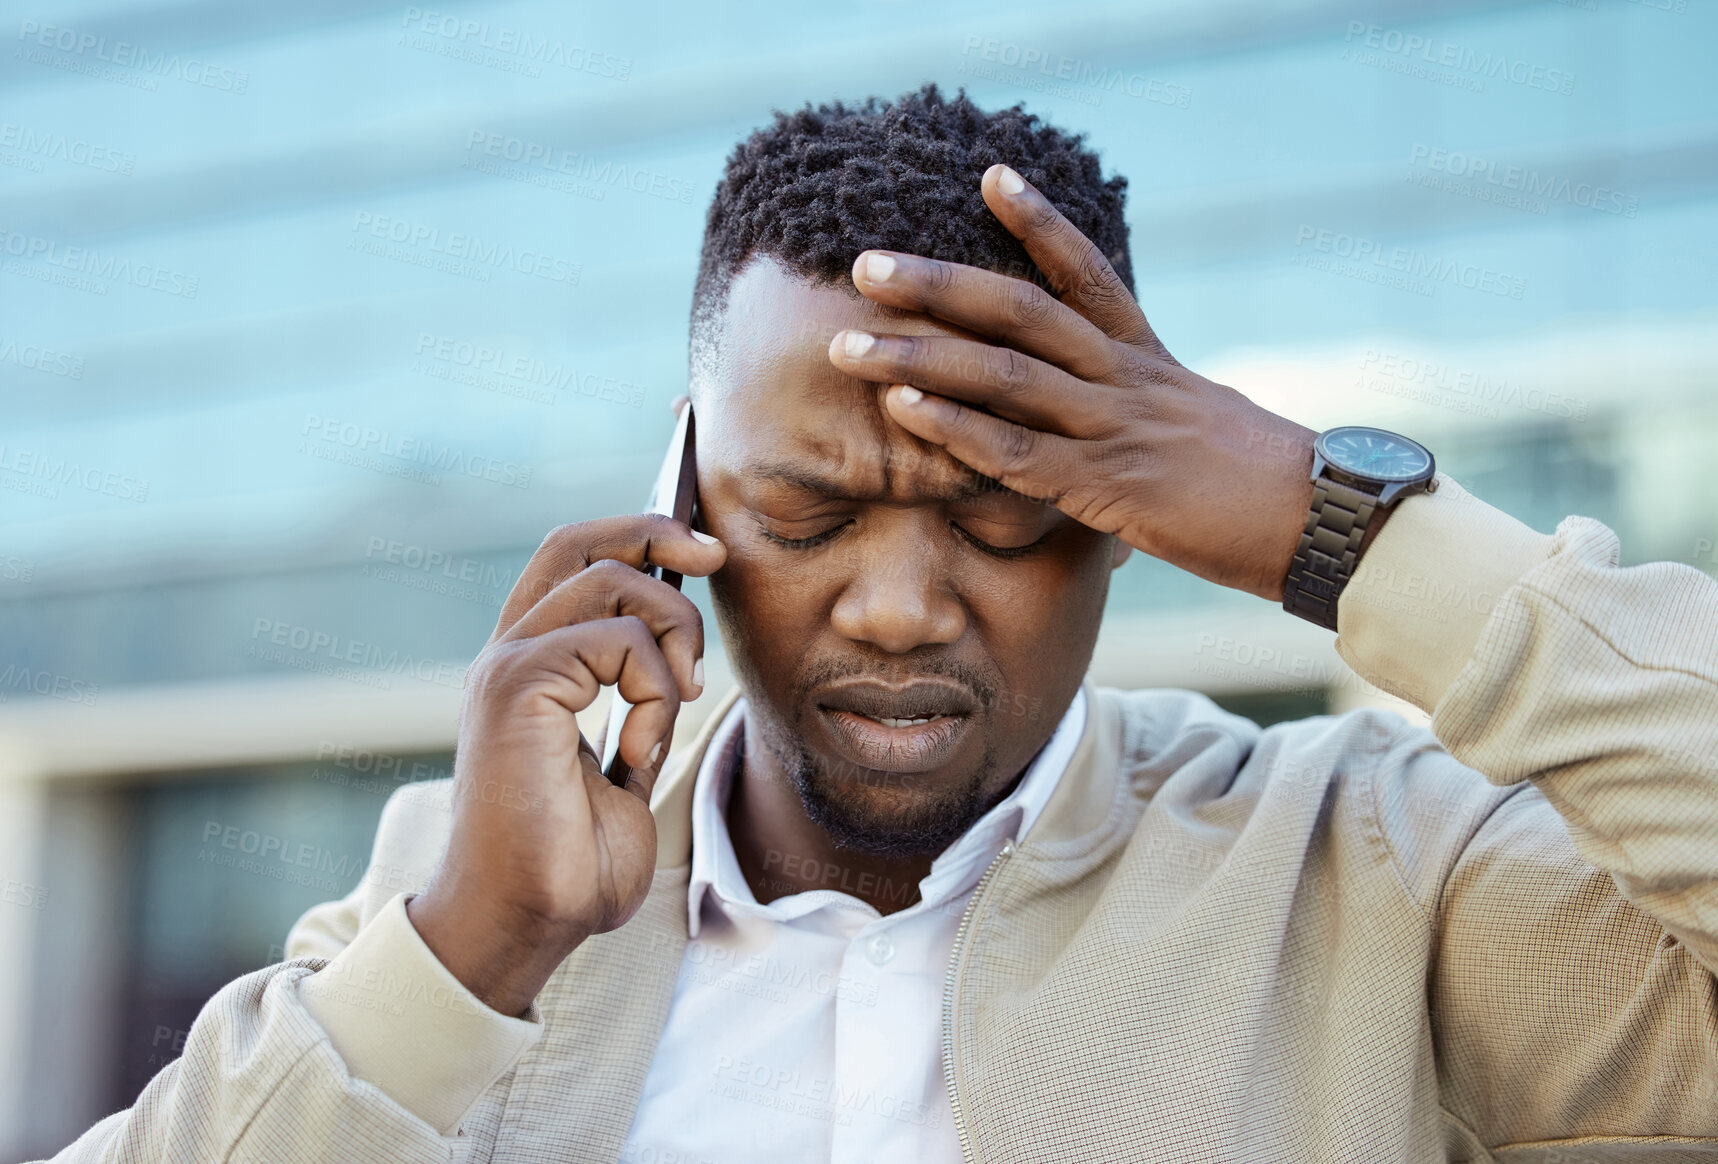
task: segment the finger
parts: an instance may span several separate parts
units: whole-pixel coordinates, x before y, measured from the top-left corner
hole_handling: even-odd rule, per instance
[[[654,785],[666,760],[669,744],[665,741],[663,750],[655,764],[640,768],[625,766],[626,778],[617,788],[603,772],[600,759],[608,728],[606,714],[594,748],[587,743],[581,734],[580,766],[589,799],[593,804],[617,791],[623,791],[636,797],[648,808]]]
[[[550,685],[550,693],[574,715],[590,706],[603,685],[612,685],[630,707],[621,726],[618,747],[622,760],[633,768],[644,769],[663,758],[681,702],[675,677],[644,622],[630,615],[561,628],[517,643],[505,665],[516,674],[536,670]],[[662,750],[651,756],[659,744]]]
[[[690,403],[690,397],[686,394],[679,394],[670,403],[670,408],[677,418],[687,403]]]
[[[691,599],[659,579],[655,579],[615,559],[600,559],[561,583],[502,634],[498,642],[541,635],[557,628],[630,614],[642,620],[676,673],[683,699],[696,699],[701,692],[697,664],[704,656],[705,642],[702,616]]]
[[[1048,279],[1061,300],[1114,339],[1130,344],[1145,346],[1167,355],[1138,305],[1104,253],[1062,215],[1046,197],[1011,168],[1000,163],[988,168],[981,182],[982,195],[998,220],[1023,243],[1030,257]]]
[[[491,643],[500,639],[510,627],[555,587],[596,560],[612,558],[640,570],[646,561],[689,576],[706,576],[720,568],[725,560],[726,548],[706,534],[695,534],[687,525],[660,514],[640,514],[609,517],[557,527],[548,534],[518,578],[503,607]]]
[[[884,335],[850,329],[837,334],[829,346],[829,358],[835,366],[859,379],[887,384],[902,383],[981,406],[1018,423],[1067,436],[1082,437],[1098,431],[1110,410],[1100,394],[1111,390],[1103,386],[1088,384],[1049,364],[1010,348],[952,337]]]
[[[1113,343],[1098,327],[1031,281],[973,267],[893,251],[864,251],[855,261],[851,276],[856,288],[870,299],[893,308],[923,312],[1047,361],[1085,379],[1101,379],[1114,370],[1117,358]]]
[[[604,802],[618,794],[634,798],[644,806],[647,813],[657,774],[653,768],[633,768],[622,765],[625,776],[623,783],[618,786],[611,782],[601,771],[600,761],[582,762],[581,771],[589,801],[594,805]]]
[[[973,469],[1029,499],[1059,506],[1067,483],[1077,471],[1078,443],[1064,437],[1026,427],[907,385],[894,385],[885,392],[884,400],[891,417],[914,434],[941,447]]]
[[[667,760],[672,740],[672,728],[669,735],[664,737],[661,750],[655,761],[643,766],[627,766],[624,780],[621,787],[636,795],[648,806],[653,789]]]

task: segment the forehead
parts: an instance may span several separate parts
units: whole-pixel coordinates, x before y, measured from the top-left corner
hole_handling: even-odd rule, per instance
[[[698,398],[699,472],[731,475],[755,484],[772,480],[771,470],[795,465],[841,481],[851,496],[911,502],[949,499],[963,493],[996,491],[999,487],[942,450],[904,430],[885,413],[881,398],[888,384],[862,381],[837,370],[826,354],[833,335],[848,327],[880,333],[968,337],[969,333],[921,314],[884,307],[860,296],[850,285],[821,285],[799,278],[767,256],[752,261],[732,282],[716,357],[703,372]]]

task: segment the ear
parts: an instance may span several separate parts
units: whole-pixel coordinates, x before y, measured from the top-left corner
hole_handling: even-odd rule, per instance
[[[1134,548],[1117,536],[1114,543],[1111,569],[1115,569],[1123,565],[1132,553]]]

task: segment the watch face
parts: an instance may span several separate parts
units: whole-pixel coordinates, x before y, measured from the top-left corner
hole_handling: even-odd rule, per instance
[[[1383,430],[1361,426],[1351,426],[1330,430],[1318,439],[1317,446],[1327,462],[1339,469],[1363,477],[1391,481],[1411,481],[1427,475],[1432,467],[1431,455],[1425,448],[1407,438]]]

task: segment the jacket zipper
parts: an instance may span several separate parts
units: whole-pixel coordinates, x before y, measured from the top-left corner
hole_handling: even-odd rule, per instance
[[[949,1095],[954,1123],[964,1160],[970,1163],[974,1159],[967,1129],[964,1123],[955,1079],[953,1025],[957,973],[961,958],[961,947],[980,900],[993,876],[1006,858],[1015,851],[1014,841],[1007,841],[977,883],[961,917],[951,951],[944,992],[942,1035],[945,1082]]]

